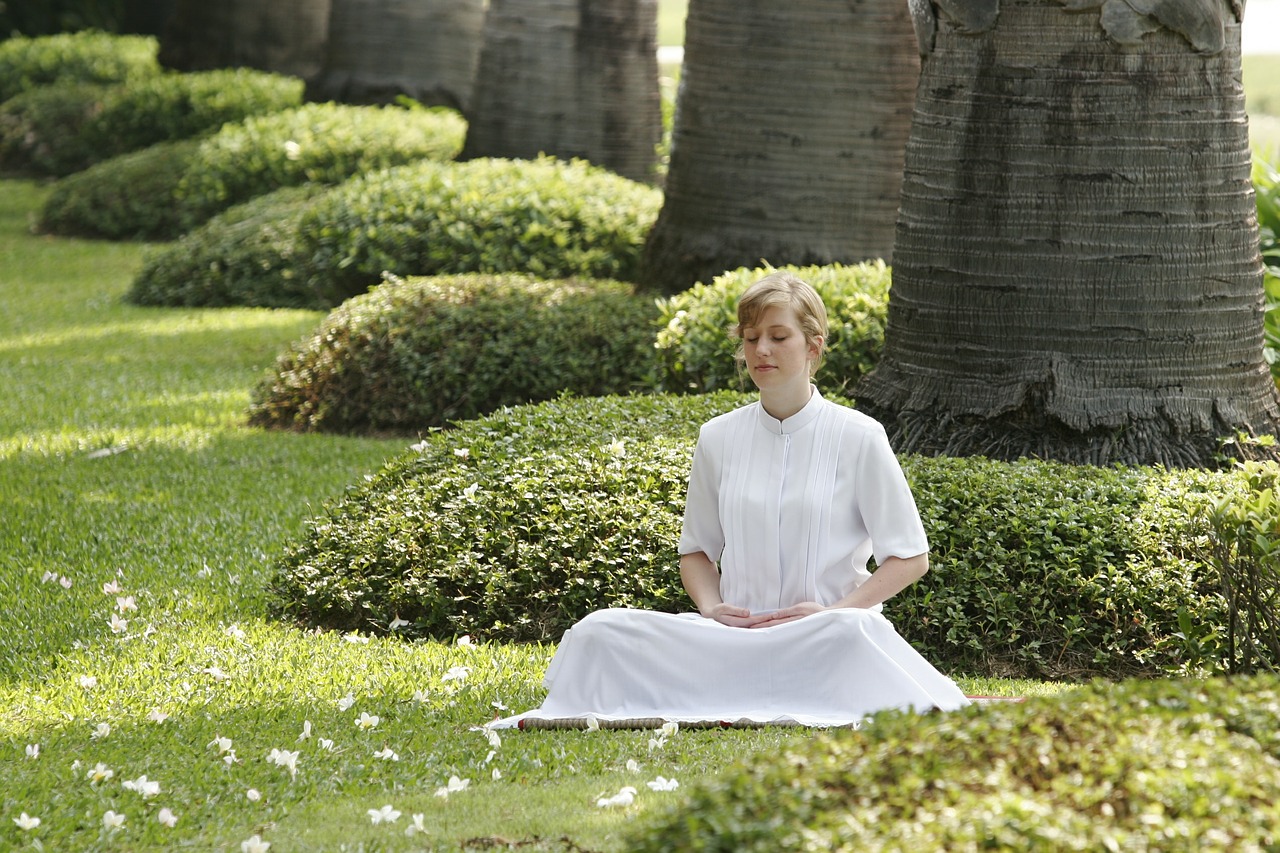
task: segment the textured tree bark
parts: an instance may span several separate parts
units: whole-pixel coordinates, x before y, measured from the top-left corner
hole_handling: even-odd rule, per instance
[[[327,34],[331,0],[272,0],[268,2],[253,0],[178,0],[160,40],[159,61],[167,67],[182,71],[191,71],[230,67],[247,67],[299,77],[305,79],[320,71]]]
[[[656,55],[656,0],[490,0],[462,160],[480,157],[533,158],[543,153],[564,159],[581,158],[635,180],[651,181],[662,126]]]
[[[645,247],[642,284],[652,290],[673,293],[737,267],[760,264],[858,262],[872,258],[891,259],[903,160],[919,64],[906,3],[899,0],[691,0],[687,17],[685,49],[663,209]]]
[[[880,366],[857,388],[858,406],[882,419],[900,451],[1013,458],[1026,455],[1087,463],[1213,464],[1221,436],[1276,433],[1280,404],[1262,353],[1263,292],[1239,54],[1241,8],[1220,0],[936,0],[913,5],[924,60],[907,150],[885,350]]]
[[[447,106],[465,112],[469,102],[478,61],[486,0],[332,0],[325,66],[307,82],[307,99],[369,104],[391,103],[403,94],[429,106]]]

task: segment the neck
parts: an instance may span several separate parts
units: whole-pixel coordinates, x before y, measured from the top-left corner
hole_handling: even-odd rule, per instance
[[[807,381],[803,387],[777,389],[767,393],[762,390],[760,396],[761,405],[769,415],[780,421],[786,420],[799,412],[809,402],[812,392],[812,387]]]

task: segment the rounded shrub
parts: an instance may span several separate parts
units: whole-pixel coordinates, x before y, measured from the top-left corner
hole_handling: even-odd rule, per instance
[[[126,84],[109,85],[71,84],[40,87],[18,95],[0,105],[0,166],[52,175],[66,175],[103,160],[161,142],[197,136],[253,114],[272,112],[301,104],[303,82],[297,79],[248,69],[225,69],[190,73],[166,73]]]
[[[783,850],[868,851],[1214,851],[1268,850],[1280,835],[1280,741],[1274,721],[1280,702],[1280,683],[1273,676],[1233,680],[1170,680],[1099,683],[1056,695],[926,716],[886,711],[858,731],[840,730],[796,741],[778,755],[753,757],[719,773],[634,827],[623,845],[633,851],[704,850],[771,853]]]
[[[545,158],[529,161],[477,159],[463,163],[422,161],[353,178],[321,196],[293,221],[270,224],[277,235],[288,232],[289,253],[278,252],[270,240],[245,240],[243,230],[228,231],[224,222],[213,221],[191,233],[192,241],[172,248],[177,257],[158,255],[139,273],[152,302],[175,305],[298,305],[333,307],[377,284],[385,271],[398,276],[520,272],[546,279],[577,278],[633,280],[644,239],[661,203],[661,192],[579,161],[569,162]],[[181,301],[201,293],[206,302]],[[304,290],[313,295],[303,302],[295,298]],[[283,288],[290,296],[283,303],[277,294]],[[224,271],[236,270],[234,280]]]
[[[160,145],[107,160],[59,181],[41,212],[40,228],[53,233],[171,240],[225,209],[279,188],[307,183],[335,184],[357,174],[426,158],[451,159],[461,148],[466,122],[454,111],[319,104],[308,105],[226,123],[219,131],[188,146]]]
[[[634,295],[630,286],[601,280],[540,281],[524,275],[474,275],[392,280],[337,307],[315,332],[281,356],[271,376],[255,391],[250,423],[268,427],[346,432],[415,432],[490,412],[502,406],[549,399],[565,391],[586,396],[631,392],[649,385],[652,322],[655,311],[652,300]]]
[[[739,394],[568,398],[508,409],[431,434],[309,524],[308,534],[282,558],[272,589],[276,613],[309,626],[381,631],[397,616],[412,623],[400,631],[410,638],[470,633],[492,639],[543,640],[558,638],[566,626],[594,608],[613,605],[678,610],[684,607],[675,553],[693,440],[700,423],[745,401]]]
[[[181,233],[180,218],[172,197],[173,189],[185,173],[200,143],[197,138],[160,143],[103,161],[55,182],[39,213],[36,229],[44,233],[117,239],[168,239]]]
[[[618,603],[676,611],[691,608],[678,582],[676,549],[692,448],[701,422],[749,399],[736,392],[701,395],[563,400],[509,410],[435,434],[328,510],[281,562],[277,592],[283,611],[304,624],[339,629],[375,629],[397,618],[410,621],[409,635],[440,636],[468,633],[509,640],[552,640],[589,611]],[[1224,608],[1214,571],[1205,559],[1205,526],[1196,507],[1240,489],[1241,474],[1143,469],[1101,469],[1039,463],[905,457],[902,461],[932,544],[930,574],[885,605],[898,630],[929,659],[950,672],[1076,679],[1096,674],[1199,672],[1220,660]],[[525,622],[511,614],[539,614]]]
[[[76,82],[105,84],[134,82],[143,78],[160,74],[161,68],[157,60],[158,42],[151,36],[118,35],[86,30],[81,32],[32,37],[17,35],[0,41],[0,103],[24,91],[51,84]]]
[[[314,183],[280,189],[232,208],[166,246],[148,251],[126,297],[128,301],[141,305],[221,307],[237,305],[323,309],[305,280],[292,275],[299,266],[297,220],[329,188]],[[263,268],[273,270],[269,288],[264,293]]]
[[[828,396],[849,396],[858,379],[873,368],[882,352],[891,274],[882,260],[854,265],[797,266],[742,268],[724,273],[710,284],[698,283],[685,292],[659,301],[661,327],[656,340],[658,358],[657,387],[670,392],[702,392],[725,388],[747,391],[754,388],[748,376],[739,369],[734,356],[739,342],[727,332],[736,326],[736,305],[741,295],[754,281],[775,270],[791,271],[814,287],[827,307],[830,326],[824,363],[813,380]]]
[[[661,206],[661,191],[581,161],[563,161],[545,157],[534,160],[477,159],[462,163],[419,163],[354,179],[327,196],[301,223],[317,290],[328,293],[335,304],[370,287],[384,270],[399,275],[433,275],[469,272],[525,272],[545,279],[578,277],[634,281],[643,242]]]

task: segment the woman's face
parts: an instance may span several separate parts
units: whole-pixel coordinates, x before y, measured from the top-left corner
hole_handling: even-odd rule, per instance
[[[807,389],[810,382],[810,365],[819,355],[819,342],[806,341],[794,309],[786,305],[776,305],[765,309],[754,325],[742,329],[743,347],[746,365],[753,381],[760,390],[773,390],[802,385]]]

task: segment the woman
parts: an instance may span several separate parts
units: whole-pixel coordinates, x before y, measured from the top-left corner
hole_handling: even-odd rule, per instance
[[[693,463],[679,551],[682,582],[699,613],[670,614],[624,609],[599,610],[568,630],[547,672],[548,696],[540,709],[495,723],[500,726],[550,720],[597,720],[649,725],[658,720],[685,722],[796,722],[808,725],[847,725],[884,708],[953,709],[969,703],[954,683],[924,660],[881,615],[881,603],[920,578],[928,569],[927,540],[910,490],[880,424],[864,415],[824,399],[810,381],[821,361],[827,330],[826,310],[814,289],[796,277],[779,271],[755,282],[738,303],[739,357],[759,391],[759,401],[708,421],[701,429]],[[878,568],[872,573],[865,568],[872,555]]]

